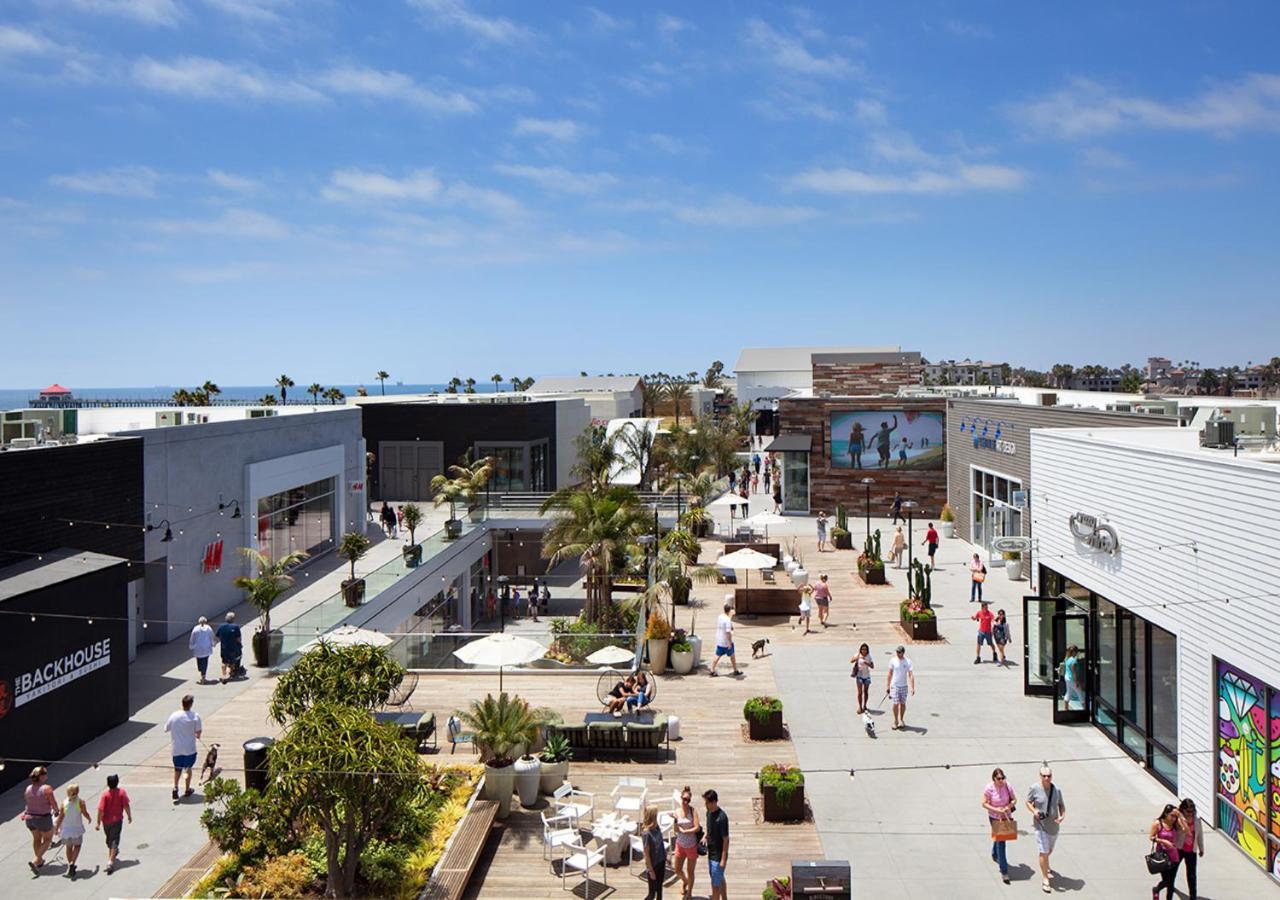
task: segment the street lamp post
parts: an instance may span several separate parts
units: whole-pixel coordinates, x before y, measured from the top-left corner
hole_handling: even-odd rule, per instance
[[[875,479],[870,477],[864,477],[861,481],[866,490],[865,508],[866,520],[866,537],[870,538],[870,514],[871,492],[871,486],[875,483]]]
[[[674,477],[676,483],[677,505],[677,512],[676,527],[679,528],[682,514],[682,485],[687,476],[681,472],[677,472]]]
[[[505,632],[505,612],[509,598],[509,586],[510,580],[508,576],[504,575],[500,575],[497,579],[499,587],[500,623],[500,631]]]
[[[913,563],[913,516],[914,510],[919,507],[917,502],[910,500],[906,500],[901,504],[901,508],[906,511],[908,522],[909,531],[908,542],[908,552],[909,556],[908,575],[909,592],[910,594],[911,574]]]

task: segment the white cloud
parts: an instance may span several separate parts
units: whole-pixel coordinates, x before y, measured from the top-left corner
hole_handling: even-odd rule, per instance
[[[261,188],[262,184],[257,180],[218,169],[209,169],[206,173],[209,180],[216,186],[224,190],[239,193],[251,193]]]
[[[574,142],[589,132],[589,128],[584,124],[568,119],[545,119],[522,117],[517,120],[514,132],[517,136],[526,136],[539,137],[562,142]]]
[[[473,186],[465,182],[456,182],[447,187],[443,195],[443,202],[447,205],[463,206],[503,218],[513,218],[522,215],[525,210],[521,203],[514,198],[497,190]]]
[[[313,83],[333,93],[371,98],[402,101],[436,112],[458,114],[475,112],[478,107],[471,99],[456,91],[441,92],[418,85],[410,76],[394,71],[385,71],[350,65],[330,69],[316,78]]]
[[[631,21],[613,16],[593,6],[586,6],[585,10],[591,29],[600,34],[606,34],[629,29],[632,25]]]
[[[874,173],[846,168],[823,169],[819,168],[809,170],[793,177],[790,182],[793,187],[828,194],[927,194],[950,193],[977,190],[1011,190],[1019,188],[1025,183],[1026,174],[1010,166],[965,164],[947,170],[923,169],[907,174]]]
[[[887,111],[883,102],[875,99],[865,98],[856,101],[854,105],[856,118],[865,124],[878,125],[884,124],[887,120]]]
[[[872,152],[888,162],[921,165],[936,165],[937,157],[921,149],[910,136],[901,132],[881,132],[872,135],[870,145]]]
[[[834,122],[840,118],[840,113],[822,100],[800,91],[787,90],[782,88],[774,88],[767,96],[751,101],[749,106],[768,118],[779,120],[812,119],[824,122]]]
[[[70,5],[82,11],[128,19],[145,25],[165,27],[172,27],[177,25],[182,16],[182,10],[175,0],[66,0]]]
[[[1216,85],[1186,99],[1169,102],[1115,91],[1097,82],[1081,78],[1072,80],[1067,87],[1043,98],[1011,107],[1012,117],[1033,134],[1070,139],[1083,139],[1124,130],[1198,131],[1225,135],[1250,130],[1280,131],[1280,74],[1252,73],[1233,83]]]
[[[323,94],[298,80],[269,73],[248,65],[234,64],[204,57],[183,57],[167,62],[144,58],[134,63],[132,73],[134,80],[142,86],[157,92],[202,99],[230,100],[243,99],[262,101],[300,101],[313,102],[325,99]]]
[[[759,51],[769,62],[778,67],[801,75],[831,77],[844,77],[857,71],[857,66],[847,58],[837,54],[819,56],[810,51],[802,40],[796,36],[782,33],[760,19],[753,18],[747,21],[744,39],[747,46]],[[807,30],[812,38],[822,33],[812,28]]]
[[[160,173],[146,166],[125,166],[96,171],[85,171],[63,175],[56,175],[49,178],[50,183],[58,187],[80,192],[122,197],[150,198],[155,196],[155,189],[161,179]]]
[[[349,168],[334,171],[320,194],[326,199],[334,201],[376,203],[383,202],[414,202],[445,206],[460,206],[502,217],[514,218],[524,213],[524,208],[517,200],[497,190],[474,186],[462,181],[446,184],[430,169],[415,170],[403,178],[396,178],[377,171]]]
[[[508,18],[499,16],[485,16],[472,10],[466,0],[408,0],[410,6],[419,10],[429,22],[435,25],[457,29],[489,43],[510,44],[525,40],[533,35],[530,30]]]
[[[65,50],[60,45],[39,34],[12,26],[0,25],[0,57],[11,55],[15,56],[20,55],[39,56],[59,53]]]
[[[207,5],[224,14],[253,25],[277,25],[283,22],[282,11],[293,5],[292,0],[203,0]]]
[[[803,223],[818,217],[821,211],[807,206],[760,204],[735,195],[724,194],[699,203],[680,203],[664,201],[635,201],[621,205],[620,209],[631,212],[655,212],[668,214],[674,219],[688,225],[722,227],[771,227]]]
[[[691,154],[700,155],[706,153],[703,148],[692,144],[686,140],[667,133],[654,132],[642,136],[640,143],[644,146],[672,156]]]
[[[160,220],[150,223],[156,230],[171,234],[196,234],[248,239],[284,239],[293,232],[288,225],[275,217],[254,210],[234,208],[223,211],[221,216],[211,220],[195,219],[174,219]]]
[[[655,23],[657,29],[664,37],[672,38],[687,30],[692,30],[695,26],[688,21],[666,13],[659,13],[656,18]]]
[[[618,183],[617,177],[607,172],[593,172],[589,173],[575,172],[556,166],[541,167],[526,165],[513,165],[499,164],[494,169],[501,174],[529,181],[546,190],[583,195],[594,194],[614,186]]]

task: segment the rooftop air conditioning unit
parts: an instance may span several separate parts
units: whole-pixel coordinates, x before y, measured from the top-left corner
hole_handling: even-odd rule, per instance
[[[1206,422],[1202,435],[1201,446],[1223,448],[1233,446],[1235,434],[1235,422],[1225,419],[1212,419]]]
[[[35,438],[31,437],[19,437],[13,439],[8,445],[10,449],[30,449],[37,446],[37,442]]]

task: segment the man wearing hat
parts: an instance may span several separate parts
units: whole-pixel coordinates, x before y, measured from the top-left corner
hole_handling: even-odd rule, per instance
[[[905,727],[905,714],[908,692],[914,696],[915,686],[912,661],[905,655],[905,646],[897,645],[895,652],[895,658],[890,662],[886,687],[886,692],[890,695],[893,715],[893,730]]]

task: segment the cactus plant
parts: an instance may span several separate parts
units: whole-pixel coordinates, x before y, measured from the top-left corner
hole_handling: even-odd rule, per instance
[[[878,528],[872,535],[868,535],[864,541],[863,556],[869,563],[874,563],[882,561],[881,550],[881,532]]]
[[[836,510],[836,527],[846,532],[848,531],[848,518],[847,513],[843,505],[837,505]]]
[[[910,599],[919,601],[922,608],[927,609],[931,608],[931,579],[932,567],[917,559],[912,561],[911,570],[911,575],[908,581]]]

